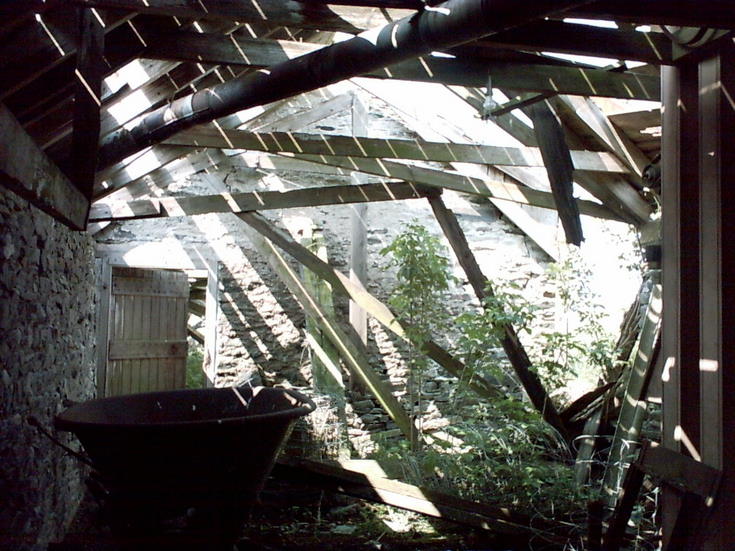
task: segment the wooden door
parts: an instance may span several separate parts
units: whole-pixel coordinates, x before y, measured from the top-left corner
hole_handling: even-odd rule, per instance
[[[161,390],[184,388],[185,382],[187,347],[187,305],[189,293],[188,277],[185,272],[172,270],[158,270],[122,267],[113,267],[111,284],[108,353],[105,380],[105,396]]]

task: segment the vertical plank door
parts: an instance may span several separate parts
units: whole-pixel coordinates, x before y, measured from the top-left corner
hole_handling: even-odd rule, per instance
[[[182,388],[185,386],[187,347],[187,305],[189,293],[188,277],[183,271],[112,267],[108,353],[105,387],[105,396]]]

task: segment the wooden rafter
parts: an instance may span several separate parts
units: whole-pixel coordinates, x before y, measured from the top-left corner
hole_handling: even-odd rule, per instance
[[[551,209],[556,209],[552,194],[509,182],[505,182],[422,166],[405,164],[396,161],[348,157],[297,155],[296,158],[316,163],[340,167],[347,170],[356,170],[381,177],[402,180],[494,199],[498,201],[503,201]],[[620,220],[617,216],[602,205],[591,201],[577,200],[580,213],[596,217],[614,220]]]
[[[483,48],[503,48],[572,54],[636,61],[654,64],[663,64],[672,62],[672,43],[663,33],[644,32],[610,29],[581,24],[550,20],[545,20],[507,31],[476,42]]]
[[[252,211],[330,205],[336,205],[422,198],[427,193],[433,192],[433,188],[423,188],[406,183],[383,183],[373,184],[334,186],[301,189],[282,192],[276,191],[261,191],[255,192],[186,197],[153,198],[127,202],[96,203],[91,209],[89,221],[94,222],[197,215],[202,214],[231,212],[238,213]]]
[[[544,160],[540,150],[536,148],[520,148],[475,144],[462,144],[447,142],[432,142],[391,138],[371,138],[299,133],[254,133],[235,130],[222,130],[211,127],[198,127],[180,133],[166,140],[166,144],[262,151],[276,153],[291,153],[426,161],[475,163],[502,166],[544,166]],[[575,169],[584,171],[625,173],[629,170],[611,154],[588,151],[573,151],[571,154]]]
[[[104,29],[90,9],[81,9],[78,14],[81,40],[77,57],[73,121],[73,130],[70,161],[67,171],[71,176],[75,184],[88,200],[92,198],[97,164],[97,150],[100,132],[100,118],[102,102],[101,94],[104,46]]]

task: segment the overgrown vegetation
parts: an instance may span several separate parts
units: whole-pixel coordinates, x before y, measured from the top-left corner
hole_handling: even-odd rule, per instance
[[[203,362],[203,346],[192,339],[189,340],[188,352],[186,366],[186,388],[204,388],[206,385],[206,377],[202,368]]]
[[[567,449],[556,433],[525,398],[522,388],[501,349],[499,327],[510,323],[522,339],[538,375],[559,406],[564,406],[569,398],[564,390],[570,379],[583,376],[595,383],[609,366],[614,356],[614,340],[603,327],[604,314],[588,284],[590,273],[578,256],[573,255],[550,269],[548,279],[556,285],[559,309],[565,322],[552,328],[540,326],[537,319],[538,308],[523,296],[521,287],[511,283],[495,284],[480,308],[462,313],[451,327],[456,334],[453,353],[464,362],[466,369],[454,392],[448,410],[441,413],[453,421],[443,431],[425,435],[425,445],[414,453],[409,453],[408,444],[383,442],[377,455],[379,460],[399,466],[408,480],[469,498],[499,503],[529,514],[570,518],[584,510],[588,491],[575,482]],[[389,301],[395,312],[410,328],[411,336],[423,340],[445,334],[450,328],[446,294],[454,283],[447,254],[440,241],[419,224],[411,223],[382,253],[390,256],[390,266],[397,268],[397,284]],[[491,401],[480,398],[468,388],[471,377],[483,377],[502,390],[506,398]],[[407,362],[414,378],[421,382],[431,362],[412,346]],[[421,385],[412,384],[412,403],[421,412]]]

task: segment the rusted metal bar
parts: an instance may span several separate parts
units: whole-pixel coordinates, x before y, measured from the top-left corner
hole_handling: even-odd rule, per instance
[[[159,142],[181,130],[244,109],[292,96],[441,49],[454,46],[587,3],[590,0],[527,0],[521,10],[515,0],[449,0],[439,5],[428,8],[376,30],[367,31],[347,40],[316,51],[176,100],[152,112],[131,130],[120,130],[103,141],[99,154],[99,169],[105,168],[146,147]]]

